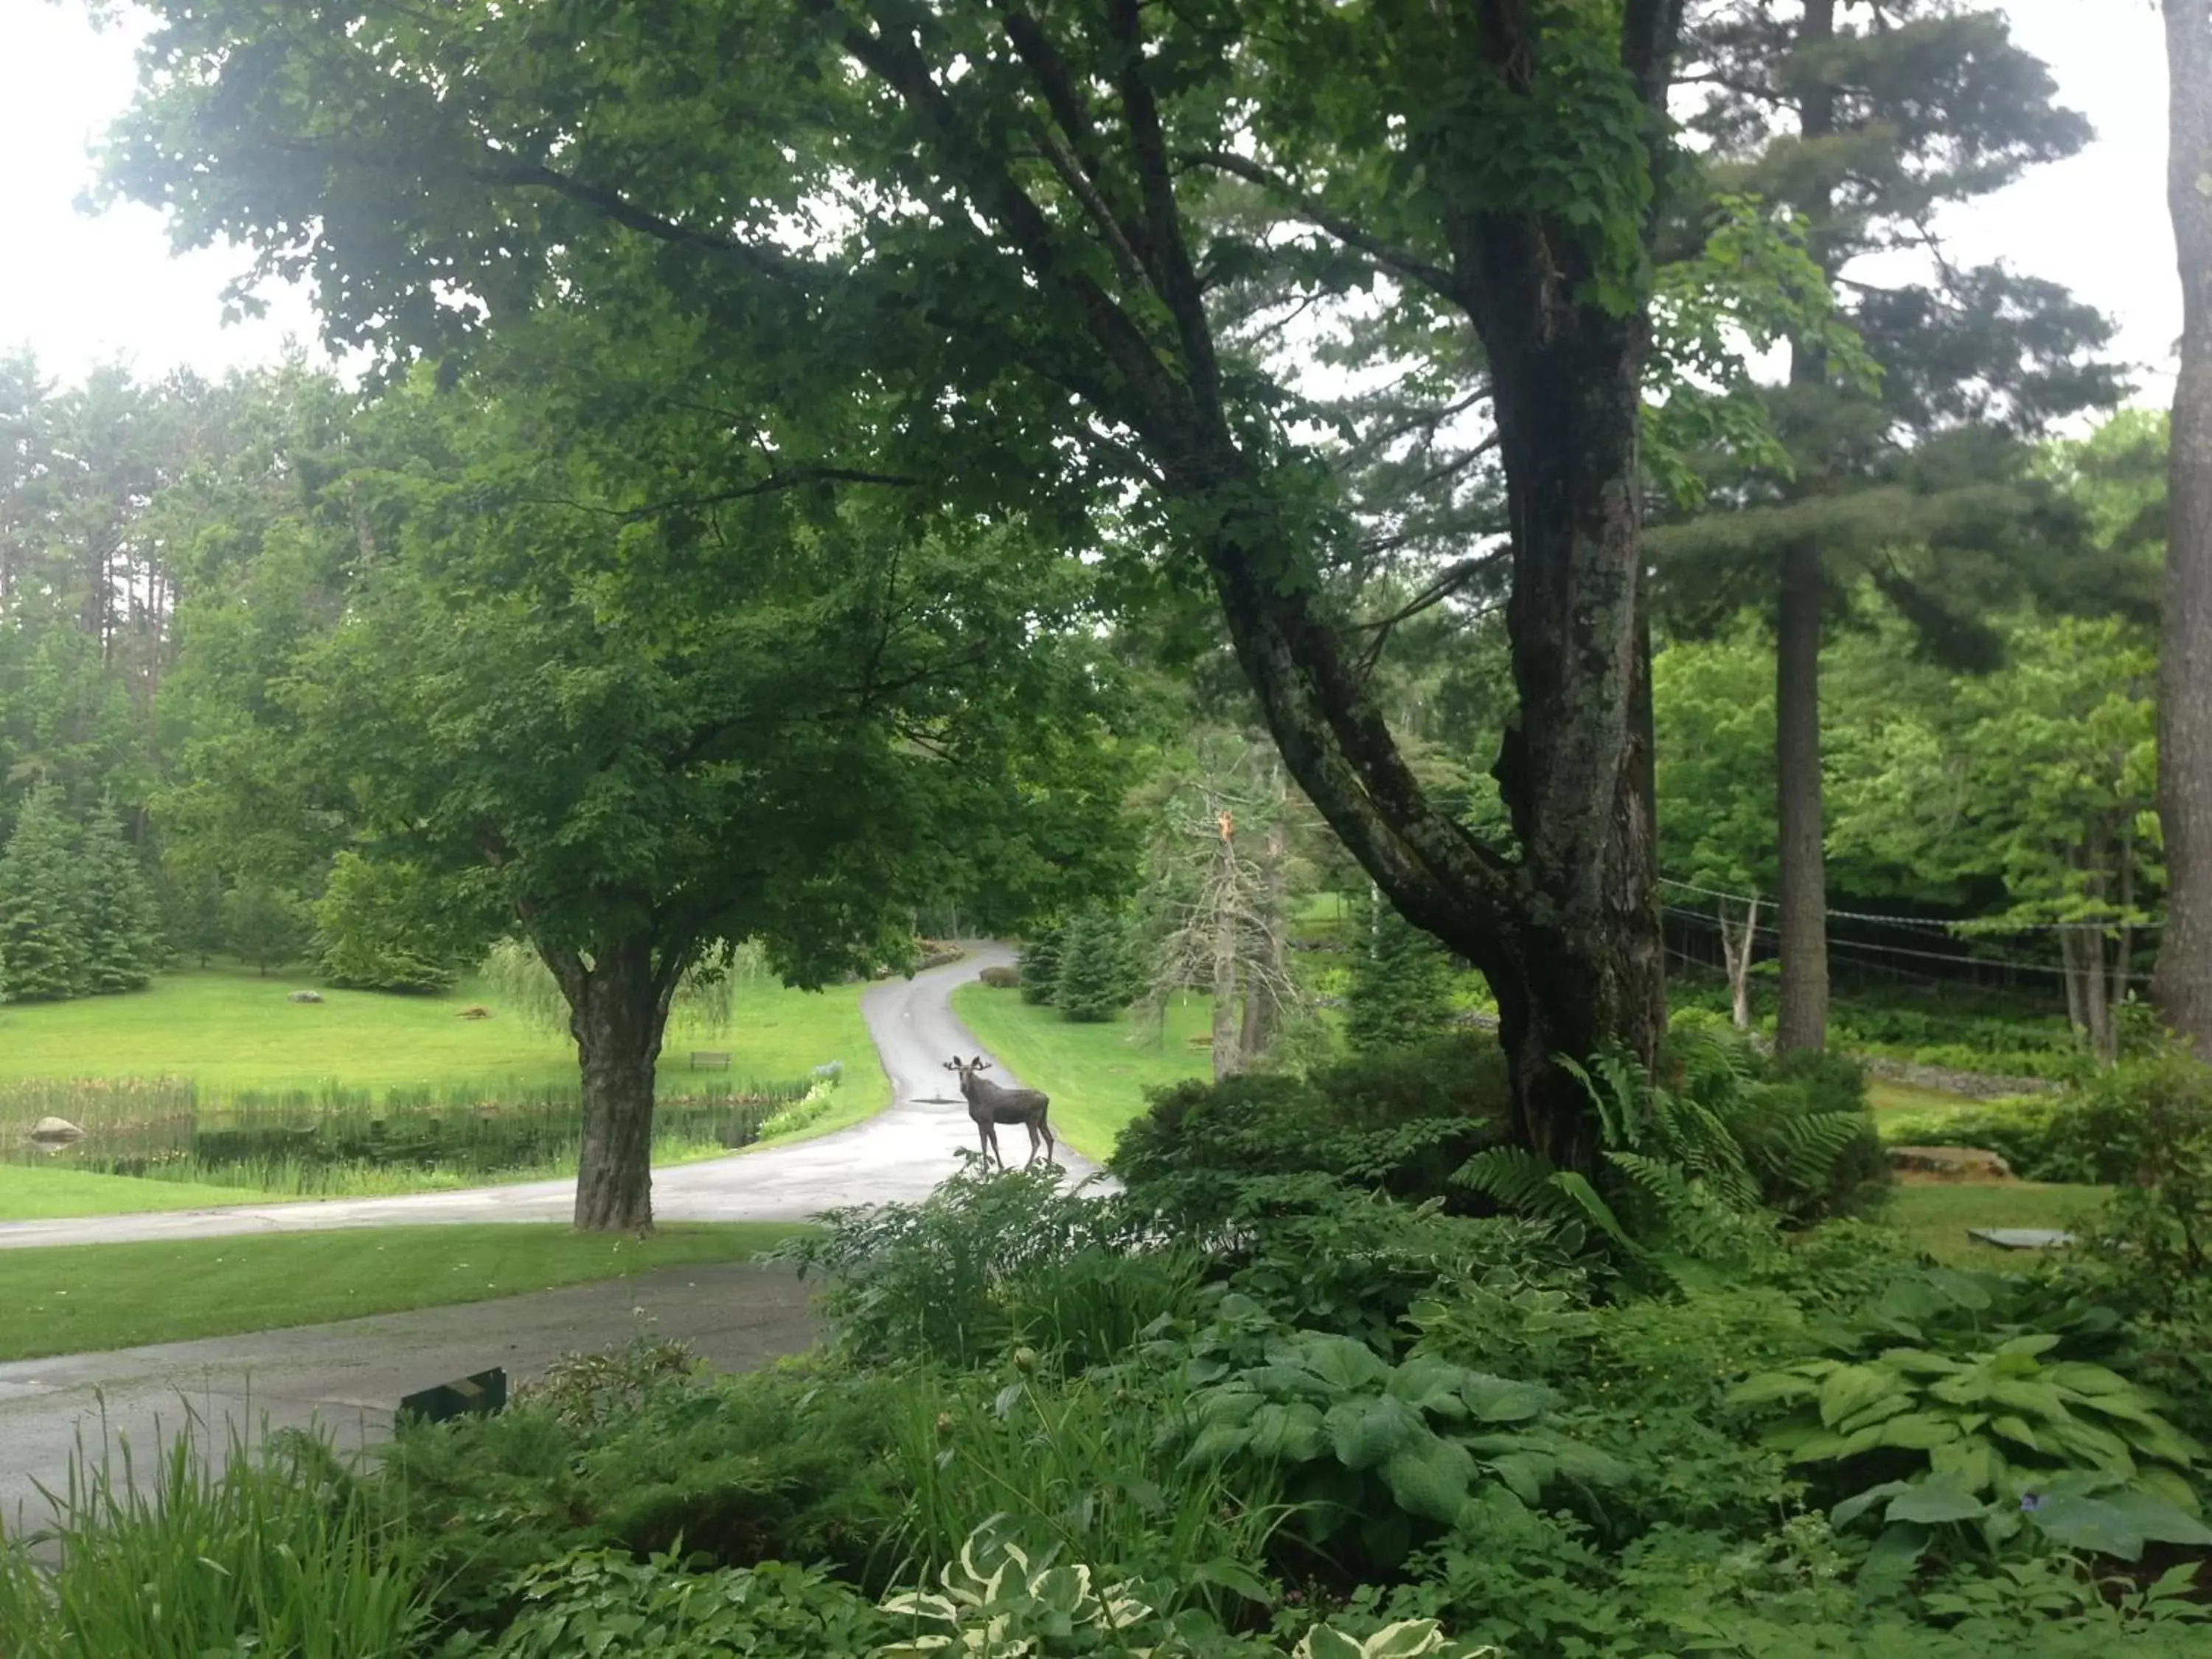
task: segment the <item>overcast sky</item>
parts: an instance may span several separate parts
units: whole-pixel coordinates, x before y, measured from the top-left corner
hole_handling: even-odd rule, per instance
[[[271,294],[270,318],[224,326],[219,294],[246,262],[234,250],[208,250],[173,259],[158,215],[133,206],[89,216],[75,206],[92,173],[88,148],[130,98],[135,73],[129,33],[93,31],[76,0],[0,0],[0,346],[27,342],[51,373],[74,380],[96,362],[120,359],[149,378],[182,364],[210,374],[276,358],[288,334],[312,339],[313,313],[299,293]],[[2089,117],[2098,138],[2081,156],[2036,171],[2007,193],[1947,218],[1941,227],[1964,263],[2002,258],[2021,270],[2063,283],[2120,324],[2119,351],[2142,368],[2142,397],[2162,403],[2170,391],[2170,356],[2179,326],[2179,289],[2163,195],[2165,82],[2161,29],[2151,0],[2014,0],[2006,7],[2021,41],[2051,64],[2064,101]]]

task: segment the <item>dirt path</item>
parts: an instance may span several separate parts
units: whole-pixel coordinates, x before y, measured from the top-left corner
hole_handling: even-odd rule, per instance
[[[834,1206],[919,1200],[957,1167],[957,1152],[975,1146],[975,1133],[942,1063],[955,1052],[978,1052],[976,1040],[950,1012],[950,993],[988,967],[1012,961],[1011,947],[985,943],[957,963],[872,987],[862,997],[862,1012],[893,1090],[893,1104],[864,1123],[817,1139],[664,1170],[653,1176],[654,1213],[665,1220],[799,1219]],[[574,1181],[562,1180],[384,1198],[257,1203],[198,1210],[0,1223],[0,1248],[222,1237],[250,1233],[438,1223],[567,1220],[573,1206]],[[1079,1179],[1093,1168],[1063,1146],[1060,1160]],[[1024,1156],[1018,1131],[1000,1137],[1010,1159]]]

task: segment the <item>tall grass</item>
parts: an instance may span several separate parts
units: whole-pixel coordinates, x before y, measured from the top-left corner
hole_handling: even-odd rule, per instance
[[[1161,1422],[1188,1409],[1175,1387],[1138,1403],[1125,1383],[1103,1375],[1041,1389],[1024,1376],[986,1402],[948,1378],[939,1382],[924,1374],[902,1395],[895,1453],[910,1496],[900,1540],[909,1559],[900,1578],[930,1583],[972,1534],[988,1523],[1035,1547],[1056,1547],[1060,1559],[1174,1581],[1186,1601],[1204,1602],[1220,1613],[1255,1579],[1273,1535],[1290,1515],[1268,1478],[1249,1470],[1234,1484],[1220,1462],[1188,1467],[1164,1449]]]
[[[372,1090],[326,1084],[314,1089],[212,1091],[186,1079],[31,1079],[0,1083],[0,1162],[57,1164],[94,1173],[194,1182],[291,1196],[373,1195],[572,1173],[581,1142],[578,1087],[574,1084],[453,1084]],[[806,1096],[810,1080],[685,1079],[683,1093],[665,1093],[655,1109],[655,1158],[664,1163],[739,1148],[758,1139],[763,1121]],[[84,1139],[47,1149],[28,1140],[30,1128],[43,1116],[61,1116],[86,1132]]]
[[[124,1445],[119,1472],[78,1444],[63,1493],[46,1494],[57,1512],[52,1526],[18,1540],[0,1539],[0,1649],[12,1659],[205,1659],[210,1655],[280,1654],[295,1659],[398,1659],[414,1650],[427,1626],[398,1530],[343,1466],[328,1442],[291,1431],[270,1438],[262,1456],[252,1455],[233,1427],[225,1458],[209,1443],[204,1425],[188,1413],[186,1431],[173,1437],[142,1482]]]

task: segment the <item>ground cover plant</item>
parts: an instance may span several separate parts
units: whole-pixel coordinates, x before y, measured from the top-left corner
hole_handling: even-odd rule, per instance
[[[592,1239],[551,1224],[515,1223],[358,1229],[198,1240],[28,1247],[0,1250],[0,1361],[220,1335],[492,1298],[696,1262],[741,1261],[783,1240],[795,1230],[784,1223],[675,1224],[647,1238]]]

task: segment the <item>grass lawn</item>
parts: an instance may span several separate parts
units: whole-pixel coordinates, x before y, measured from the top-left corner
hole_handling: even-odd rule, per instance
[[[254,1201],[265,1196],[250,1190],[196,1183],[90,1173],[64,1168],[43,1168],[0,1164],[0,1221],[33,1220],[83,1216],[198,1208]]]
[[[276,1328],[368,1315],[487,1299],[688,1263],[741,1260],[799,1229],[785,1224],[672,1224],[647,1240],[579,1235],[558,1224],[497,1224],[363,1230],[167,1243],[47,1247],[0,1251],[0,1362]]]
[[[1920,1246],[1942,1260],[1962,1265],[1989,1266],[2033,1260],[2034,1253],[2009,1251],[1970,1241],[1966,1235],[1969,1228],[2064,1229],[2098,1207],[2109,1194],[2109,1188],[2022,1182],[1899,1184],[1893,1192],[1886,1218]]]
[[[1121,1127],[1145,1109],[1145,1089],[1210,1074],[1208,1051],[1188,1041],[1210,1030],[1210,998],[1182,997],[1170,1009],[1163,1033],[1144,1034],[1127,1018],[1097,1024],[1064,1021],[1051,1007],[1024,1003],[1017,992],[970,983],[953,991],[951,1008],[986,1048],[1018,1074],[1024,1083],[1051,1096],[1050,1118],[1056,1136],[1095,1161],[1110,1156]]]
[[[1867,1092],[1868,1106],[1877,1114],[1895,1112],[1937,1113],[1984,1104],[1966,1096],[1869,1079]]]
[[[188,1077],[214,1095],[245,1089],[310,1088],[327,1081],[368,1089],[481,1081],[488,1085],[573,1082],[576,1066],[571,1039],[533,1027],[479,982],[466,981],[443,996],[413,996],[321,988],[322,1004],[290,1004],[286,994],[313,984],[305,975],[261,978],[249,970],[216,969],[163,974],[141,993],[0,1009],[0,1079]],[[763,981],[736,988],[732,1029],[720,1035],[672,1027],[663,1063],[664,1086],[680,1085],[695,1048],[729,1052],[732,1078],[788,1081],[832,1059],[847,1068],[839,1095],[887,1105],[890,1093],[859,1011],[859,984],[810,994]],[[459,1011],[475,1004],[492,1010],[489,1019],[461,1020]]]

